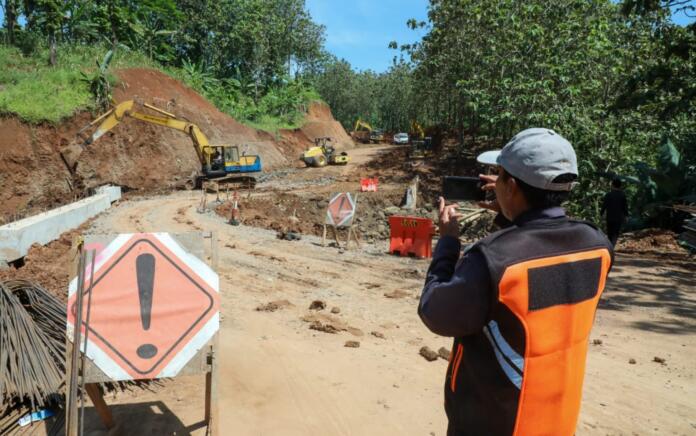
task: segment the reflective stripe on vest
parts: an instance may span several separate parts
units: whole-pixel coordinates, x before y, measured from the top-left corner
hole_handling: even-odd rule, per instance
[[[484,333],[488,339],[492,346],[499,364],[512,383],[519,389],[521,388],[523,371],[524,371],[524,358],[514,351],[501,334],[496,321],[492,320],[483,329]]]

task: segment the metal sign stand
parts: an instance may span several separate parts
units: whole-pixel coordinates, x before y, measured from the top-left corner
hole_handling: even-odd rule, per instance
[[[84,391],[89,397],[104,426],[108,429],[114,428],[115,422],[98,384],[113,381],[80,351],[80,347],[73,344],[81,344],[81,329],[76,326],[72,342],[66,338],[67,376],[66,385],[68,389],[66,401],[66,436],[82,436],[84,427],[83,414],[78,421],[78,401],[80,394],[78,387],[82,386]],[[219,348],[218,332],[212,337],[179,372],[176,377],[205,374],[205,392],[204,421],[208,428],[208,435],[219,436],[218,409],[218,367],[217,356]],[[205,252],[203,239],[210,239],[210,247],[209,258],[205,261],[213,270],[217,270],[218,262],[217,235],[213,232],[203,233],[171,234],[188,252],[203,260]],[[88,257],[80,243],[78,247],[78,259],[76,272],[78,279],[77,319],[82,319],[85,329],[89,324],[89,313],[86,320],[82,315],[82,297],[84,293],[85,271]],[[115,237],[108,235],[87,236],[85,242],[108,242]],[[96,253],[92,250],[91,261],[93,266]],[[82,359],[83,365],[78,370],[78,364]]]

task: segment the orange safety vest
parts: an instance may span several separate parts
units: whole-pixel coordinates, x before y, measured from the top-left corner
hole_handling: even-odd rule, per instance
[[[604,235],[589,224],[564,218],[535,220],[494,233],[473,246],[485,256],[490,271],[493,299],[487,324],[479,333],[455,339],[447,374],[445,392],[445,406],[450,424],[448,435],[574,435],[580,407],[588,340],[598,302],[605,285],[613,255],[611,245]]]

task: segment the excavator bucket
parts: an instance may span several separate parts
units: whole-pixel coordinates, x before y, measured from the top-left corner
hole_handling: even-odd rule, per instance
[[[71,174],[74,174],[77,164],[79,160],[80,156],[84,150],[82,146],[76,143],[73,143],[61,149],[60,153],[63,160]]]

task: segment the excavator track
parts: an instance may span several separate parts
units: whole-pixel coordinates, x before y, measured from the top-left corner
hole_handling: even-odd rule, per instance
[[[254,176],[232,175],[210,179],[203,177],[198,178],[197,182],[190,181],[186,185],[187,189],[203,189],[215,192],[217,191],[234,190],[248,190],[255,189],[257,180]]]

